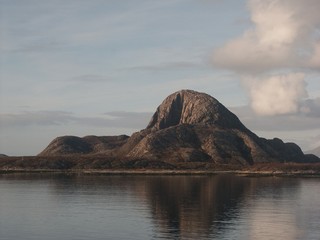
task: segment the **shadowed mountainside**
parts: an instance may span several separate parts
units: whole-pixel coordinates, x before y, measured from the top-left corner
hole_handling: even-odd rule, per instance
[[[82,138],[74,136],[67,136],[59,137],[53,140],[38,156],[54,156],[58,155],[79,154],[86,154],[93,153],[108,154],[113,150],[120,147],[126,142],[129,137],[125,135],[121,135],[119,136],[104,136],[100,137],[96,136],[87,136]]]
[[[104,137],[89,136],[82,138],[71,136],[59,137],[52,141],[46,149],[41,152],[38,156],[84,155],[103,155],[107,157],[122,159],[143,159],[150,162],[161,162],[172,165],[198,162],[212,164],[231,164],[250,165],[255,163],[276,162],[318,162],[319,158],[310,154],[305,155],[295,143],[285,143],[279,139],[268,140],[259,137],[245,127],[238,118],[217,100],[209,95],[190,90],[182,90],[168,96],[157,109],[146,128],[134,134],[130,137],[124,135]]]

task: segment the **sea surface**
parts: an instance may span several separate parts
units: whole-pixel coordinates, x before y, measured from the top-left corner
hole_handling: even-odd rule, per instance
[[[7,240],[29,239],[52,240],[110,239],[114,240],[135,239],[139,240],[148,239],[237,239],[250,240],[289,239],[320,240],[320,178],[246,177],[227,175],[199,176],[139,176],[135,175],[121,176],[91,175],[33,174],[2,174],[0,178],[0,240]]]

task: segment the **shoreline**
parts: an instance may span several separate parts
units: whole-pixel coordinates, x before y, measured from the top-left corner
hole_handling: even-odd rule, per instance
[[[159,176],[161,175],[165,176],[172,175],[182,175],[197,176],[210,175],[227,174],[246,177],[311,177],[320,178],[320,172],[316,171],[308,170],[283,171],[279,170],[263,170],[261,171],[253,170],[196,170],[192,169],[184,170],[150,169],[75,169],[69,170],[47,169],[0,169],[0,175],[11,174],[53,174],[92,175],[155,175]]]
[[[28,156],[23,157],[0,157],[0,175],[14,173],[50,173],[73,174],[93,174],[116,175],[203,175],[226,174],[230,174],[246,176],[305,176],[320,177],[320,163],[299,163],[289,162],[285,163],[273,162],[255,163],[252,165],[228,164],[217,164],[210,162],[176,162],[169,159],[166,161],[155,161],[144,159],[125,159],[107,158],[104,156],[54,156],[50,157]]]

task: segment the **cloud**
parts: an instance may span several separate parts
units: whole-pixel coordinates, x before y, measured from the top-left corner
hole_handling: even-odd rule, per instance
[[[17,156],[18,155],[35,155],[45,148],[50,141],[58,136],[67,135],[85,136],[88,135],[109,135],[130,134],[147,126],[148,122],[151,117],[152,113],[122,112],[112,112],[102,115],[86,117],[80,116],[71,112],[59,111],[25,111],[20,113],[10,114],[0,113],[0,152],[9,155]]]
[[[320,96],[319,98],[311,99],[309,99],[305,101],[300,104],[300,111],[304,113],[306,115],[312,117],[320,118]]]
[[[314,49],[315,49],[313,54],[310,59],[308,65],[313,68],[318,69],[320,69],[320,41],[314,44]]]
[[[313,150],[318,149],[319,152],[320,144],[320,135],[316,135],[318,136],[314,136],[312,139],[312,144],[310,144],[310,146],[308,150]],[[319,153],[318,156],[320,157]]]
[[[12,127],[26,127],[32,125],[44,126],[57,125],[66,124],[75,119],[72,113],[63,111],[25,111],[20,113],[14,114],[0,114],[0,127],[5,127],[3,128]]]
[[[13,114],[0,114],[0,128],[20,127],[39,126],[47,126],[70,125],[82,125],[99,127],[114,128],[122,128],[141,129],[147,126],[149,120],[151,119],[152,113],[146,112],[139,113],[137,112],[109,112],[104,114],[104,116],[86,117],[77,116],[70,112],[60,111],[24,111],[24,112]]]
[[[153,113],[151,112],[131,112],[121,111],[118,111],[114,112],[110,112],[104,113],[108,116],[111,116],[114,120],[114,124],[125,128],[129,127],[139,129],[139,130],[145,128],[149,122],[151,118]]]
[[[309,0],[305,1],[295,0],[249,0],[248,3],[249,10],[251,14],[252,28],[244,32],[243,35],[228,42],[214,52],[213,59],[214,65],[240,72],[253,73],[282,68],[293,67],[302,67],[307,68],[319,65],[319,44],[315,44],[319,38],[320,15],[316,9],[320,9],[320,1],[316,0]]]
[[[306,131],[312,131],[317,132],[320,128],[319,122],[320,116],[320,107],[319,104],[317,108],[313,111],[318,113],[318,115],[307,113],[302,111],[296,114],[270,116],[257,116],[249,106],[233,107],[229,109],[236,114],[239,118],[250,130],[255,131],[266,131],[283,132]],[[309,99],[302,102],[301,105],[312,105],[320,99]],[[312,102],[313,104],[309,104]]]
[[[26,54],[27,52],[31,53],[35,53],[47,51],[65,51],[69,52],[77,47],[85,47],[96,48],[100,46],[105,46],[108,42],[116,45],[124,39],[130,40],[135,34],[140,32],[144,27],[152,22],[158,9],[169,8],[178,4],[182,0],[151,1],[105,1],[98,0],[86,1],[82,0],[72,1],[64,1],[60,0],[48,1],[29,0],[28,2],[13,1],[1,1],[1,26],[2,40],[0,49],[5,51]]]
[[[252,24],[251,28],[246,30],[241,36],[232,39],[219,48],[216,49],[213,54],[213,64],[217,67],[228,69],[238,74],[248,92],[250,101],[250,105],[257,114],[270,116],[275,115],[298,113],[301,111],[308,111],[310,115],[316,109],[311,106],[301,106],[301,103],[308,95],[306,88],[307,83],[305,79],[307,74],[312,70],[320,70],[320,15],[316,9],[320,9],[320,1],[316,0],[309,0],[305,1],[295,0],[248,0],[248,7]],[[298,72],[300,73],[280,74],[282,72],[291,72]]]
[[[308,96],[306,89],[306,84],[303,73],[292,73],[285,75],[277,75],[265,78],[248,78],[244,80],[246,86],[247,86],[251,102],[251,107],[257,114],[262,115],[272,115],[283,114],[296,113],[300,110],[299,107],[302,100]]]

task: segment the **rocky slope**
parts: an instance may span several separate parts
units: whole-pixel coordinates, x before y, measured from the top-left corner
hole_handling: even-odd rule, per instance
[[[87,136],[82,138],[74,136],[65,136],[59,137],[53,140],[38,156],[57,156],[61,155],[82,154],[93,154],[97,153],[102,154],[106,154],[110,153],[110,151],[120,147],[126,142],[129,137],[125,135],[118,136],[104,136],[100,137],[96,136]]]
[[[268,140],[260,138],[246,128],[236,116],[214,98],[206,94],[190,90],[182,90],[168,96],[157,109],[147,127],[139,132],[134,133],[130,138],[126,136],[108,137],[89,137],[81,138],[68,136],[55,139],[39,156],[46,156],[72,154],[103,154],[121,159],[145,159],[149,161],[160,161],[172,164],[198,162],[222,164],[238,164],[245,165],[264,162],[314,162],[320,159],[312,155],[304,155],[300,148],[294,143],[285,143],[279,139]]]

